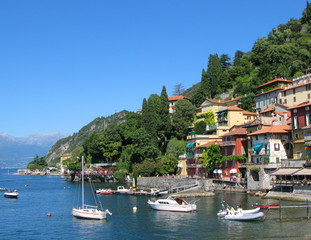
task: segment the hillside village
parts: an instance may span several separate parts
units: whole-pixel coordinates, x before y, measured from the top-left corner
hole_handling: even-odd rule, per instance
[[[178,169],[181,176],[196,178],[214,178],[220,180],[223,184],[231,186],[240,185],[245,186],[249,191],[272,190],[286,192],[301,191],[303,186],[307,192],[311,190],[311,167],[309,170],[311,153],[310,143],[311,137],[310,106],[311,108],[311,73],[292,80],[278,78],[258,86],[258,92],[255,97],[256,105],[256,113],[246,111],[238,107],[239,98],[226,101],[211,99],[206,99],[196,110],[196,114],[212,111],[215,115],[215,126],[207,126],[205,135],[200,135],[195,132],[188,132],[186,153],[179,157]],[[223,156],[229,156],[226,161],[215,166],[212,176],[202,165],[200,159],[204,150],[212,145],[219,145]],[[239,156],[245,156],[242,160]]]

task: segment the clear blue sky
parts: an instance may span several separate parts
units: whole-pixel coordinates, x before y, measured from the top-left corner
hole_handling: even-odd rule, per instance
[[[299,19],[306,6],[306,0],[225,0],[221,1],[209,0],[156,0],[152,1],[118,0],[93,0],[89,1],[71,0],[12,0],[0,2],[0,75],[1,83],[0,106],[0,132],[20,137],[40,132],[47,133],[58,132],[71,134],[78,131],[97,117],[108,116],[122,110],[135,111],[141,107],[143,99],[154,93],[159,95],[164,84],[170,97],[175,85],[181,83],[186,89],[200,81],[202,69],[207,67],[209,54],[228,54],[233,59],[235,50],[250,51],[255,41],[259,38],[268,35],[272,28],[284,23],[292,18]]]

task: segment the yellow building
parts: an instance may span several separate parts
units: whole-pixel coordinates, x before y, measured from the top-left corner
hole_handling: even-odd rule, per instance
[[[60,155],[60,162],[61,174],[63,174],[65,170],[64,169],[63,165],[63,161],[71,157],[73,155],[69,154],[64,154]]]

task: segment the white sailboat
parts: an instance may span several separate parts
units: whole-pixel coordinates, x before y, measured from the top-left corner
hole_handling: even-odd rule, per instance
[[[84,202],[84,158],[82,155],[82,180],[81,178],[82,184],[82,206],[77,208],[73,208],[72,211],[72,215],[79,218],[92,219],[98,219],[96,220],[106,219],[106,216],[107,214],[112,215],[107,208],[105,211],[102,209],[98,209],[98,207],[97,206],[87,205]]]

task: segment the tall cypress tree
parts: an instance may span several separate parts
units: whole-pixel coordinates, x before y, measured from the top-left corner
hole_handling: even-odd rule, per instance
[[[214,98],[217,93],[218,85],[220,80],[221,68],[220,61],[217,53],[214,55],[210,55],[209,60],[207,72],[208,87],[209,95],[210,98]]]
[[[162,150],[162,152],[165,152],[167,142],[170,138],[171,130],[171,121],[169,111],[169,104],[168,97],[165,86],[163,86],[160,98],[159,115],[158,136],[160,140],[160,146]]]
[[[149,134],[154,138],[156,138],[157,126],[158,123],[157,122],[158,118],[156,112],[155,105],[151,96],[148,100],[148,102],[145,98],[143,101],[142,114],[142,125]]]

